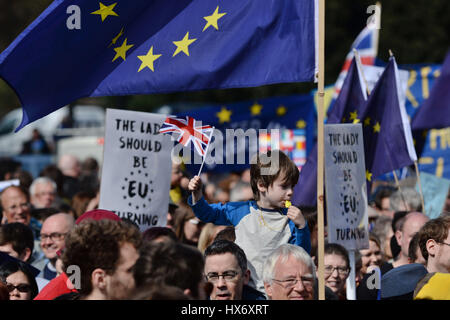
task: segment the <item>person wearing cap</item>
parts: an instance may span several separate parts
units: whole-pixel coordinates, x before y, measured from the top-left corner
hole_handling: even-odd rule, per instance
[[[77,291],[65,272],[63,272],[49,282],[50,283],[41,290],[34,300],[52,300],[60,296],[68,295],[73,294],[77,294]],[[88,219],[97,220],[107,219],[115,221],[121,221],[121,219],[113,212],[101,209],[97,209],[88,211],[81,215],[75,222],[76,225],[80,224],[83,221]],[[56,253],[59,257],[61,254],[61,250]]]

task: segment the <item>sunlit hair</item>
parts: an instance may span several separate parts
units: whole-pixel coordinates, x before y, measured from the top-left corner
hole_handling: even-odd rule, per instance
[[[308,267],[315,281],[316,276],[315,267],[313,260],[310,256],[302,247],[290,244],[282,244],[269,255],[266,259],[264,263],[263,270],[263,282],[271,284],[274,277],[275,269],[276,262],[285,263],[291,255],[298,261],[304,263]]]

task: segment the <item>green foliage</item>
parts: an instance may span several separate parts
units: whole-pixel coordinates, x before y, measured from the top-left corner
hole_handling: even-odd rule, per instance
[[[388,49],[392,50],[399,64],[420,63],[442,63],[446,52],[449,48],[450,14],[450,1],[444,0],[417,0],[411,1],[397,0],[381,1],[382,6],[381,25],[378,57],[384,60],[388,59]],[[150,111],[165,104],[202,103],[226,104],[242,100],[254,100],[277,95],[285,95],[308,92],[316,86],[312,83],[303,83],[299,84],[281,84],[265,86],[254,88],[245,88],[222,90],[211,90],[165,94],[81,99],[107,107],[128,108],[141,111]],[[368,6],[375,4],[375,1],[363,0],[326,0],[325,23],[326,46],[325,51],[325,84],[330,85],[335,82],[352,42],[365,25],[370,15],[367,11]],[[2,51],[50,4],[52,0],[0,0],[0,51]],[[13,91],[7,84],[0,80],[0,116],[9,110],[20,106],[20,102]]]

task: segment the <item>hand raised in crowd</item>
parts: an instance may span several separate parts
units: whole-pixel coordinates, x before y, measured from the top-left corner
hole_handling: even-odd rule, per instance
[[[195,204],[198,200],[202,198],[203,195],[202,190],[202,182],[199,176],[196,175],[189,181],[188,190],[192,192],[192,204]]]
[[[294,222],[295,226],[300,229],[304,228],[306,224],[306,221],[300,209],[296,207],[291,205],[288,209],[287,216],[290,220]]]

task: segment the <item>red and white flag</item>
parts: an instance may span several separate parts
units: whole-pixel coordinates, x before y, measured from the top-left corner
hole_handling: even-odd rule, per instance
[[[192,117],[186,116],[186,119],[173,117],[167,117],[160,130],[160,133],[171,134],[178,134],[178,137],[176,138],[177,142],[187,146],[192,143],[194,146],[197,153],[203,156],[205,156],[207,148],[210,142],[214,128],[208,125],[202,125],[200,121],[196,120]]]
[[[377,56],[378,46],[379,29],[372,25],[368,25],[363,29],[354,41],[349,52],[348,53],[342,69],[335,84],[335,88],[333,98],[336,99],[339,94],[354,55],[353,49],[357,50],[360,57],[361,63],[363,65],[374,65],[376,56]]]

